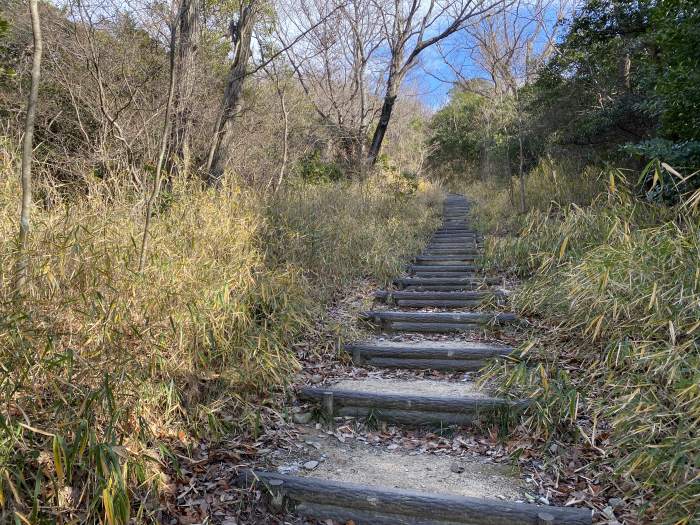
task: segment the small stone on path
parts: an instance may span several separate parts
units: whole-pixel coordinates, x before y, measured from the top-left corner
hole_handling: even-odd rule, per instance
[[[318,461],[312,460],[305,463],[304,463],[303,467],[307,470],[313,470],[318,467],[319,463]]]
[[[451,464],[450,468],[451,472],[459,474],[459,473],[463,473],[465,471],[465,467],[456,462],[455,462]]]

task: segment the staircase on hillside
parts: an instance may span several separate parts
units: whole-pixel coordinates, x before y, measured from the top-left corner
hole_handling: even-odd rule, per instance
[[[511,475],[499,471],[485,458],[467,462],[452,472],[442,469],[439,457],[422,458],[337,444],[327,450],[329,457],[336,457],[342,468],[335,468],[331,460],[323,469],[302,475],[262,472],[248,473],[249,478],[263,482],[276,498],[283,497],[294,505],[297,514],[321,520],[333,519],[338,523],[428,525],[486,524],[491,525],[537,525],[542,524],[587,525],[591,523],[591,512],[587,509],[547,506],[516,502],[518,487]],[[425,249],[408,268],[410,274],[395,281],[396,289],[377,292],[375,297],[383,306],[362,314],[364,321],[374,324],[379,333],[402,334],[399,338],[380,337],[347,345],[346,349],[357,366],[384,369],[407,369],[470,372],[478,371],[488,359],[506,356],[513,350],[509,347],[469,341],[462,336],[473,331],[484,331],[518,321],[513,314],[474,311],[485,299],[504,300],[494,288],[501,280],[482,276],[477,264],[483,238],[468,226],[468,202],[463,196],[450,194],[444,202],[444,221]],[[526,403],[496,397],[471,382],[378,378],[344,380],[330,386],[309,387],[301,390],[300,398],[315,403],[330,418],[344,416],[371,418],[399,425],[442,428],[472,423],[495,411],[519,411]]]

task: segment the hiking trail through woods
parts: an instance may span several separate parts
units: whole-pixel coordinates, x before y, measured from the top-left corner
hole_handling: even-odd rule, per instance
[[[505,304],[501,278],[483,276],[478,266],[482,237],[467,224],[468,202],[464,196],[449,193],[444,202],[443,223],[408,269],[408,274],[395,280],[394,288],[375,292],[375,307],[361,314],[360,321],[375,327],[374,337],[344,345],[357,371],[342,377],[311,376],[310,385],[300,388],[293,412],[297,436],[295,444],[276,451],[267,470],[248,470],[241,475],[242,483],[262,486],[273,509],[286,509],[298,516],[326,523],[440,525],[465,524],[591,524],[591,513],[589,508],[549,505],[546,498],[532,496],[534,479],[521,476],[504,450],[484,445],[478,434],[470,435],[469,428],[479,428],[480,421],[503,422],[517,418],[527,402],[495,397],[488,388],[477,383],[478,371],[488,359],[507,357],[513,348],[497,343],[500,333],[518,320],[514,314],[478,310],[481,304]]]

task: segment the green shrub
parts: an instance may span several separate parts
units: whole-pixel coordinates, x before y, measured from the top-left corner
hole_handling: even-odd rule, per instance
[[[295,172],[300,179],[306,183],[317,184],[342,181],[344,175],[343,171],[335,162],[325,161],[321,159],[320,152],[315,151],[299,160],[295,167]]]

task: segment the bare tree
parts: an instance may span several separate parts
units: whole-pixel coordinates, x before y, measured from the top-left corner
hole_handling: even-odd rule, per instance
[[[243,107],[243,92],[244,84],[247,73],[247,66],[252,54],[251,45],[254,28],[257,16],[258,4],[256,0],[241,3],[237,18],[232,19],[229,28],[232,46],[233,60],[230,67],[220,114],[214,132],[207,164],[210,184],[218,184],[222,177],[229,161],[233,140],[235,136],[235,121],[242,111]]]
[[[19,256],[17,272],[17,291],[21,292],[25,287],[28,273],[28,260],[27,247],[30,228],[30,219],[32,200],[32,179],[33,143],[34,125],[36,116],[40,81],[43,43],[37,0],[28,0],[32,26],[33,44],[33,53],[31,75],[31,86],[27,103],[21,163],[21,182],[22,192],[19,235]]]
[[[389,62],[386,75],[383,103],[377,126],[374,133],[368,154],[368,161],[373,164],[378,157],[401,85],[408,72],[416,63],[421,53],[457,32],[469,22],[497,9],[503,4],[504,0],[389,0],[380,4],[381,0],[375,0],[378,4],[389,55]]]
[[[476,44],[474,57],[491,78],[497,98],[511,97],[514,101],[517,131],[518,151],[519,207],[522,213],[526,212],[525,192],[523,128],[523,112],[520,89],[524,85],[533,81],[536,73],[554,51],[557,32],[564,17],[571,7],[571,0],[536,0],[532,2],[519,0],[507,9],[465,28],[465,32]],[[551,25],[551,18],[556,18],[556,23]]]
[[[232,19],[229,28],[229,33],[231,38],[233,59],[231,63],[222,104],[222,109],[216,124],[206,166],[209,175],[208,179],[210,184],[218,184],[230,160],[235,136],[235,123],[243,110],[243,89],[246,78],[265,67],[278,57],[286,53],[303,38],[327,21],[340,7],[335,6],[289,42],[284,43],[281,49],[264,58],[249,71],[248,64],[253,54],[251,44],[255,27],[263,11],[264,6],[260,0],[249,0],[241,4],[236,18]]]
[[[268,79],[274,86],[275,92],[277,96],[283,121],[282,146],[282,158],[280,164],[278,175],[274,184],[274,192],[278,190],[284,179],[289,157],[289,139],[290,125],[289,120],[290,112],[287,101],[287,88],[290,75],[285,69],[283,64],[279,64],[280,60],[274,60],[262,66],[262,70]],[[266,186],[268,189],[273,186],[274,178],[270,176]],[[265,43],[258,39],[258,45],[261,50],[265,48]]]
[[[175,78],[176,78],[175,93],[173,104],[173,122],[171,134],[171,152],[169,166],[185,173],[189,171],[191,164],[191,148],[190,139],[192,124],[192,98],[196,79],[196,60],[201,28],[201,0],[182,0],[182,6],[180,10],[176,67]]]
[[[175,90],[177,85],[176,70],[176,62],[178,26],[184,13],[184,9],[188,9],[186,0],[180,10],[177,0],[173,0],[171,7],[170,33],[169,60],[169,84],[160,142],[160,148],[156,164],[155,174],[152,189],[146,204],[145,217],[139,261],[139,272],[143,271],[147,254],[153,206],[157,199],[160,192],[163,168],[172,122],[171,115]]]
[[[373,0],[350,0],[342,3],[323,0],[294,0],[289,8],[295,10],[296,16],[289,17],[290,23],[279,29],[278,36],[282,42],[289,41],[289,32],[298,33],[305,30],[309,34],[298,47],[289,50],[287,55],[301,85],[313,104],[316,112],[329,131],[332,138],[340,147],[341,156],[358,163],[362,167],[366,149],[368,129],[377,112],[376,82],[372,81],[381,75],[384,66],[377,54],[383,42],[379,14]],[[318,25],[317,20],[326,20]]]
[[[66,4],[68,17],[54,23],[46,37],[51,39],[51,58],[59,75],[58,81],[69,92],[75,114],[82,113],[87,129],[82,129],[82,135],[92,151],[92,169],[104,173],[129,173],[138,191],[142,190],[142,166],[156,157],[159,147],[159,132],[154,132],[153,122],[159,119],[164,108],[165,91],[163,87],[167,80],[167,55],[161,51],[167,48],[168,35],[163,30],[163,15],[159,9],[147,9],[137,0],[127,0],[117,3],[110,0],[97,0],[93,2],[70,0]]]

